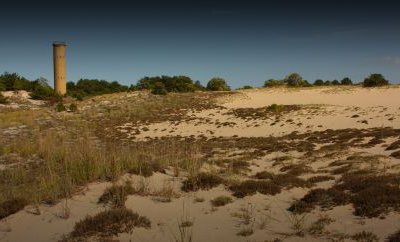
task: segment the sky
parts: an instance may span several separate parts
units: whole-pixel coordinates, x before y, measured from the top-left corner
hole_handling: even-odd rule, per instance
[[[205,84],[212,77],[223,77],[233,88],[245,85],[261,86],[266,79],[280,79],[293,72],[301,73],[303,78],[312,82],[318,79],[331,80],[349,77],[355,82],[361,81],[371,73],[381,73],[393,83],[400,82],[400,4],[395,1],[276,1],[206,1],[106,1],[35,1],[25,2],[15,0],[0,4],[0,72],[16,72],[30,79],[44,77],[53,83],[52,42],[57,40],[67,42],[67,79],[74,82],[82,78],[93,78],[132,84],[144,76],[167,75],[186,75]]]

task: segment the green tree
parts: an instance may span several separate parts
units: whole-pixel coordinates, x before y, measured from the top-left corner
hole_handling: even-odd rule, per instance
[[[284,81],[272,79],[269,79],[265,81],[263,86],[266,87],[276,87],[285,85]]]
[[[333,80],[331,84],[334,85],[340,85],[340,82],[337,80]]]
[[[222,78],[216,77],[211,79],[210,79],[208,83],[207,84],[207,89],[211,91],[230,91],[230,87],[228,86],[226,81]]]
[[[165,87],[164,83],[160,82],[157,82],[154,84],[154,88],[152,89],[152,93],[158,95],[166,95],[168,92]]]
[[[314,83],[313,85],[318,86],[323,86],[324,85],[324,81],[320,79],[317,79]]]
[[[298,87],[305,86],[306,83],[303,80],[303,79],[300,74],[296,73],[292,73],[290,74],[284,78],[284,82],[287,83],[288,86],[293,87]]]
[[[340,83],[342,84],[340,85],[352,85],[353,84],[350,78],[346,77],[342,79]]]
[[[365,87],[371,87],[384,86],[389,84],[389,81],[385,79],[383,75],[382,74],[374,73],[376,74],[372,74],[364,80],[363,85]]]

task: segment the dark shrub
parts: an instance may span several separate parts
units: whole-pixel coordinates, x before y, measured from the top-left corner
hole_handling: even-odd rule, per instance
[[[232,202],[233,201],[231,197],[225,196],[221,196],[217,197],[212,200],[211,199],[211,204],[215,207],[225,206],[227,204]]]
[[[72,112],[76,112],[78,109],[77,105],[75,103],[71,103],[69,107],[69,110]]]
[[[209,82],[207,84],[207,90],[214,91],[230,91],[230,87],[228,86],[226,82],[223,78],[216,77],[209,80]]]
[[[137,84],[137,88],[141,90],[142,89],[150,90],[153,91],[156,87],[157,89],[156,85],[161,85],[156,83],[161,83],[163,84],[166,91],[167,92],[192,92],[198,90],[204,90],[204,88],[198,80],[194,84],[193,81],[190,77],[184,76],[156,76],[154,77],[145,77],[139,80]]]
[[[166,95],[168,92],[165,87],[165,85],[161,82],[156,82],[154,85],[153,89],[152,89],[151,93],[157,95]]]
[[[15,198],[10,200],[5,201],[0,204],[0,219],[2,219],[19,211],[23,209],[28,203],[25,199],[19,198]]]
[[[323,189],[319,188],[309,191],[303,198],[298,201],[294,202],[288,210],[294,213],[302,213],[309,212],[317,206],[321,206],[322,208],[329,209],[335,206],[347,204],[349,202],[349,198],[347,194],[340,190],[333,188],[327,189]]]
[[[350,78],[346,77],[341,80],[341,85],[352,85],[353,84]]]
[[[62,103],[58,103],[55,108],[55,109],[57,112],[61,112],[66,111],[66,108],[64,104]]]
[[[267,195],[275,195],[281,192],[281,187],[270,181],[261,181],[247,180],[245,181],[231,186],[230,189],[235,197],[242,198],[246,196],[252,195],[256,194],[256,192]]]
[[[264,87],[275,87],[284,86],[285,84],[285,82],[281,80],[270,79],[264,82]]]
[[[88,216],[84,219],[80,221],[75,224],[74,229],[71,233],[69,237],[77,239],[80,238],[82,239],[94,236],[104,237],[115,236],[121,233],[130,233],[136,227],[151,228],[151,223],[148,218],[140,216],[136,213],[129,209],[123,208],[113,209],[104,211],[94,216]]]
[[[30,91],[31,89],[31,85],[30,81],[16,73],[11,73],[5,72],[4,74],[0,75],[0,85],[2,89],[6,91],[25,90]]]
[[[331,84],[334,85],[340,85],[340,84],[338,80],[333,80]]]
[[[389,84],[389,81],[385,79],[383,75],[375,73],[376,74],[372,74],[364,80],[363,85],[365,87],[371,87],[384,86]]]
[[[127,198],[128,195],[131,195],[135,193],[135,191],[131,184],[132,183],[127,182],[123,185],[114,185],[111,187],[107,188],[103,194],[102,194],[98,200],[98,204],[99,203],[106,205],[110,205],[115,208],[120,208],[125,206],[125,202]]]
[[[391,235],[387,238],[386,239],[385,241],[388,242],[399,242],[400,240],[400,230],[398,230],[398,231]]]
[[[285,77],[284,82],[290,87],[299,87],[308,86],[308,82],[304,81],[302,77],[297,73],[293,73]]]
[[[324,81],[320,79],[317,79],[314,83],[315,86],[323,86],[324,85]]]
[[[192,191],[196,191],[200,189],[210,189],[219,185],[223,183],[223,179],[220,177],[214,174],[201,172],[195,176],[192,176],[186,179],[183,183],[182,190],[187,192]]]

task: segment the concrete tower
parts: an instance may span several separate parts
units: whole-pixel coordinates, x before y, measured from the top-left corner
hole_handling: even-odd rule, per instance
[[[53,51],[54,73],[54,89],[58,94],[62,95],[66,94],[66,62],[65,58],[66,48],[66,43],[64,42],[53,42]]]

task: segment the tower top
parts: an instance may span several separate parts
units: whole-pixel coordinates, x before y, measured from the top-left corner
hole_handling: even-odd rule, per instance
[[[66,46],[66,42],[60,41],[54,41],[53,44],[53,46]]]

